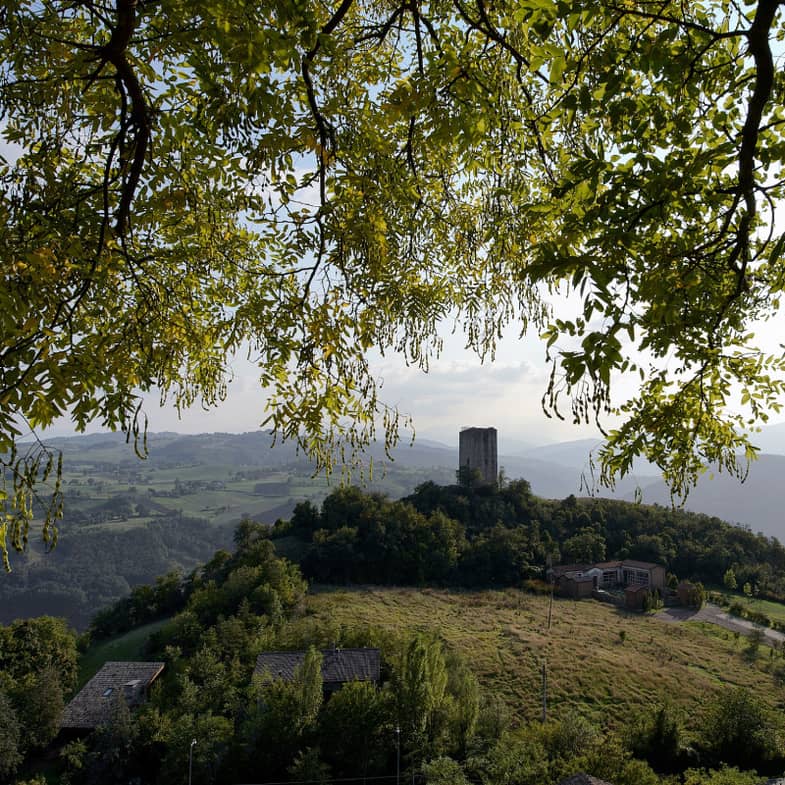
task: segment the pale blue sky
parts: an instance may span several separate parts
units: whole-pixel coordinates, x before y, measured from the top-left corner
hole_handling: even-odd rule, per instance
[[[541,398],[547,386],[549,369],[545,361],[545,347],[535,330],[521,340],[515,324],[509,326],[498,348],[495,360],[482,365],[473,353],[465,349],[465,338],[460,334],[450,334],[450,325],[444,325],[443,335],[445,342],[442,356],[432,362],[429,373],[406,366],[401,359],[391,355],[372,357],[372,367],[377,377],[384,381],[379,397],[386,403],[397,406],[401,413],[412,416],[418,436],[456,445],[459,428],[467,426],[496,426],[510,439],[538,444],[601,436],[594,426],[579,426],[546,417],[542,411]],[[172,407],[159,408],[157,395],[148,395],[146,407],[151,432],[168,430],[189,433],[224,431],[237,432],[255,430],[265,418],[265,395],[257,383],[258,369],[242,357],[236,357],[230,362],[235,377],[229,386],[229,398],[217,407],[205,412],[198,404],[180,418]],[[780,313],[766,325],[751,325],[763,348],[773,353],[782,353],[785,336],[785,314]],[[578,299],[559,297],[553,302],[561,318],[573,318],[578,312]],[[623,378],[614,379],[615,400],[619,401],[634,393],[637,377]],[[74,430],[66,417],[46,433],[53,435],[70,435]],[[0,153],[12,161],[18,154],[19,148],[0,139]]]
[[[541,397],[547,386],[549,368],[545,362],[545,346],[535,332],[521,339],[512,325],[499,346],[495,361],[481,364],[473,353],[463,348],[465,343],[461,335],[452,335],[445,329],[445,346],[442,357],[432,362],[429,373],[405,365],[397,356],[373,357],[371,366],[383,383],[379,397],[413,418],[418,436],[456,445],[459,429],[466,426],[494,426],[502,431],[507,439],[540,444],[584,438],[600,438],[600,432],[593,426],[579,426],[546,417],[541,409]],[[176,431],[184,433],[255,431],[264,418],[265,396],[257,381],[257,368],[242,357],[235,357],[230,364],[235,376],[229,387],[228,397],[221,405],[206,412],[198,404],[180,418],[172,407],[159,408],[157,395],[149,395],[145,408],[151,431]],[[785,335],[785,317],[780,313],[771,323],[755,326],[762,344],[768,351],[775,351]],[[617,399],[635,392],[637,376],[629,378],[615,378]],[[68,421],[62,421],[49,432],[52,436],[74,433]],[[559,303],[559,315],[567,315],[569,300]]]

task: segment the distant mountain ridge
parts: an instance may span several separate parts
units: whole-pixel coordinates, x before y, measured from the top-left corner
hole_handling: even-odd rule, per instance
[[[127,593],[131,587],[177,567],[187,572],[219,547],[229,547],[234,528],[243,515],[270,525],[280,518],[289,519],[296,504],[304,500],[318,504],[340,483],[340,472],[328,483],[324,477],[313,477],[313,465],[290,443],[273,443],[270,434],[260,431],[241,434],[221,433],[190,435],[156,432],[147,435],[148,459],[140,460],[122,434],[107,433],[47,439],[48,444],[63,451],[65,506],[58,548],[46,558],[35,535],[27,555],[14,555],[14,572],[0,581],[0,624],[17,616],[53,612],[67,614],[71,622],[83,628],[95,609]],[[708,513],[785,541],[780,485],[785,468],[785,456],[764,455],[755,463],[747,483],[740,485],[726,476],[701,481],[686,505],[689,510]],[[538,497],[560,499],[591,494],[590,452],[600,447],[595,439],[531,447],[506,441],[498,462],[508,479],[525,478]],[[373,445],[366,455],[374,460],[375,472],[352,473],[350,480],[369,491],[381,492],[394,499],[405,497],[427,480],[443,486],[454,483],[458,460],[458,448],[425,438],[395,447],[390,464],[381,445]],[[670,505],[669,491],[655,475],[642,472],[620,481],[612,493],[602,488],[596,496],[630,500],[637,486],[643,489],[643,502]]]
[[[88,453],[90,462],[104,460],[122,465],[137,463],[147,469],[161,468],[171,464],[187,464],[254,465],[262,467],[276,467],[295,464],[305,467],[311,464],[292,442],[274,442],[269,432],[258,431],[239,434],[221,433],[182,435],[169,432],[148,434],[146,442],[148,453],[146,461],[139,461],[123,434],[97,434],[49,439],[46,443],[63,451],[65,459],[78,466],[81,454]],[[522,477],[529,481],[535,494],[548,498],[562,498],[570,494],[586,493],[586,480],[589,474],[589,456],[591,449],[599,446],[595,439],[525,449],[522,454],[499,454],[499,465],[510,479]],[[424,437],[411,443],[402,442],[391,451],[394,463],[402,467],[424,468],[423,480],[430,479],[427,469],[458,469],[458,449]],[[376,468],[382,471],[389,461],[382,445],[374,444],[367,449],[363,458],[372,459]]]
[[[88,452],[90,460],[103,459],[125,465],[137,462],[149,470],[177,463],[239,465],[256,465],[261,467],[308,466],[310,461],[290,442],[277,442],[273,447],[271,434],[263,431],[238,434],[220,433],[191,435],[168,432],[147,434],[148,459],[140,463],[123,435],[108,433],[46,439],[47,443],[63,451],[65,459],[78,464],[80,453]],[[785,477],[785,454],[763,454],[753,464],[747,481],[741,484],[726,474],[707,475],[701,478],[685,504],[686,509],[717,516],[785,541],[785,524],[781,486]],[[524,478],[531,484],[534,493],[544,498],[563,498],[569,495],[590,495],[592,482],[590,457],[602,444],[595,438],[530,447],[514,439],[506,442],[515,452],[499,454],[499,464],[509,479]],[[427,438],[418,438],[413,444],[401,443],[390,452],[397,466],[423,469],[422,480],[432,479],[430,471],[458,468],[458,448]],[[632,499],[637,488],[641,489],[644,503],[671,504],[670,494],[653,465],[639,460],[633,474],[619,481],[615,489],[596,489],[595,496]],[[767,427],[753,437],[754,443],[785,453],[785,427],[784,423]],[[366,454],[381,471],[388,462],[382,445],[371,445]]]
[[[785,542],[785,517],[783,513],[783,482],[785,478],[785,455],[762,454],[751,465],[747,478],[742,482],[724,472],[710,471],[701,477],[683,505],[689,511],[706,513],[730,522],[737,523]],[[642,501],[646,504],[671,504],[670,491],[661,479],[642,487]]]

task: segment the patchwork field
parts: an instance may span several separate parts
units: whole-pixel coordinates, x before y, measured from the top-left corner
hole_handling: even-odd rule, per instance
[[[79,631],[85,629],[96,611],[127,594],[135,584],[154,582],[155,578],[177,568],[185,573],[211,558],[218,548],[231,548],[233,530],[244,516],[266,523],[289,517],[296,503],[307,499],[318,505],[342,481],[339,471],[329,481],[323,476],[313,477],[313,466],[289,444],[270,450],[270,437],[260,432],[249,434],[214,434],[190,437],[173,434],[151,434],[147,460],[140,460],[121,434],[99,434],[71,439],[54,439],[52,446],[63,451],[64,518],[59,522],[58,547],[47,555],[40,541],[40,522],[33,525],[30,547],[24,555],[12,554],[13,573],[0,582],[0,624],[44,614],[62,616]],[[427,470],[404,461],[375,472],[366,490],[378,490],[395,497],[408,494],[426,478],[449,482],[455,471],[437,467]],[[294,542],[287,553],[295,557],[303,548]],[[47,499],[46,486],[38,488],[42,499]],[[40,520],[44,509],[36,507],[36,514]]]
[[[782,654],[763,646],[753,653],[745,640],[712,625],[695,623],[673,624],[592,601],[554,600],[551,629],[547,628],[549,599],[514,590],[477,592],[372,588],[354,590],[317,588],[307,601],[310,622],[329,627],[367,625],[385,630],[433,631],[465,656],[484,686],[504,697],[513,713],[522,720],[535,720],[541,713],[541,663],[547,662],[549,710],[557,715],[569,706],[599,721],[617,725],[632,719],[643,708],[667,699],[684,708],[690,725],[698,724],[700,708],[710,694],[728,685],[748,687],[774,708],[785,709],[785,693],[777,675],[785,666]]]

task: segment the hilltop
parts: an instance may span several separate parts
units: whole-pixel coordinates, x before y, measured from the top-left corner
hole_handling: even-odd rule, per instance
[[[361,777],[391,778],[397,763],[396,737],[400,739],[402,774],[435,785],[548,785],[579,769],[618,785],[677,785],[680,772],[691,785],[754,785],[757,774],[726,771],[721,775],[699,770],[734,765],[768,774],[783,769],[782,725],[784,666],[781,653],[718,628],[692,623],[678,624],[589,601],[549,600],[536,580],[521,588],[470,590],[432,588],[307,586],[298,567],[277,555],[270,535],[293,524],[347,521],[346,511],[384,527],[397,519],[413,547],[436,531],[458,535],[463,524],[440,511],[426,516],[411,504],[346,489],[327,496],[316,518],[312,507],[299,505],[291,522],[271,528],[246,520],[233,533],[234,552],[220,550],[187,577],[164,575],[97,614],[80,646],[85,650],[77,670],[75,637],[57,620],[42,618],[0,629],[0,689],[7,752],[0,771],[27,764],[34,773],[45,759],[72,785],[101,785],[132,780],[149,785],[164,785],[182,776],[182,761],[194,752],[194,783],[276,782]],[[108,726],[77,742],[58,741],[59,755],[52,747],[65,698],[107,659],[142,658],[164,666],[148,701],[132,715],[119,703]],[[451,499],[470,515],[456,557],[480,542],[492,572],[473,577],[497,582],[508,554],[482,545],[486,531],[500,532],[504,523],[487,523],[490,511],[548,510],[520,481],[505,488],[421,487],[414,497]],[[379,682],[346,684],[327,701],[320,677],[320,652],[361,647],[379,649]],[[297,650],[303,666],[285,678],[252,677],[259,653]],[[446,568],[444,539],[399,566],[393,558],[387,578],[418,563],[426,572]],[[588,514],[578,499],[551,504],[565,530]],[[531,522],[514,527],[532,543],[548,532]],[[543,673],[547,680],[547,722],[541,723]],[[314,531],[314,540],[328,545],[329,536]],[[376,547],[384,549],[395,541],[377,538]],[[351,526],[332,530],[346,539]]]
[[[171,570],[191,571],[217,548],[229,546],[233,527],[245,516],[271,525],[291,516],[297,504],[306,501],[318,506],[346,477],[313,477],[313,467],[288,444],[273,444],[269,434],[259,433],[185,435],[166,433],[147,435],[148,458],[139,460],[121,434],[102,434],[49,440],[64,453],[65,516],[61,524],[58,546],[52,553],[44,554],[33,527],[28,554],[13,557],[14,572],[0,579],[0,623],[48,612],[63,615],[82,630],[95,610],[128,593],[130,589]],[[445,444],[424,440],[394,449],[391,463],[380,448],[369,451],[375,462],[372,474],[369,465],[356,467],[349,480],[363,484],[364,491],[385,493],[394,499],[411,496],[417,487],[429,482],[444,485],[454,481],[457,451]],[[508,477],[524,476],[536,498],[570,498],[571,492],[580,495],[580,477],[587,472],[589,452],[597,443],[584,441],[538,447],[509,443],[509,449],[522,451],[517,455],[502,455],[499,461]],[[758,462],[747,486],[728,486],[728,493],[736,507],[725,505],[729,517],[744,521],[737,508],[744,503],[745,488],[755,491],[755,502],[746,504],[750,511],[782,507],[776,496],[779,486],[768,473],[769,460],[765,457]],[[668,529],[668,521],[689,519],[622,502],[580,500],[583,506],[605,505],[623,525],[624,520],[655,519]],[[643,481],[651,467],[637,466],[634,481]],[[619,485],[617,495],[625,495],[631,486]],[[723,508],[723,495],[711,503]],[[759,477],[769,477],[766,487],[760,486]],[[785,457],[771,456],[772,466]],[[655,495],[644,487],[645,500]],[[286,551],[297,558],[298,549]],[[684,564],[674,570],[683,575]],[[700,484],[694,498],[702,493]]]

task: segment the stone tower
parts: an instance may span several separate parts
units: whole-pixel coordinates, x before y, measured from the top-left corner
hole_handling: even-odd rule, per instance
[[[496,484],[498,477],[497,452],[497,431],[494,427],[487,428],[469,427],[461,430],[459,436],[459,467],[478,471],[483,484]]]

